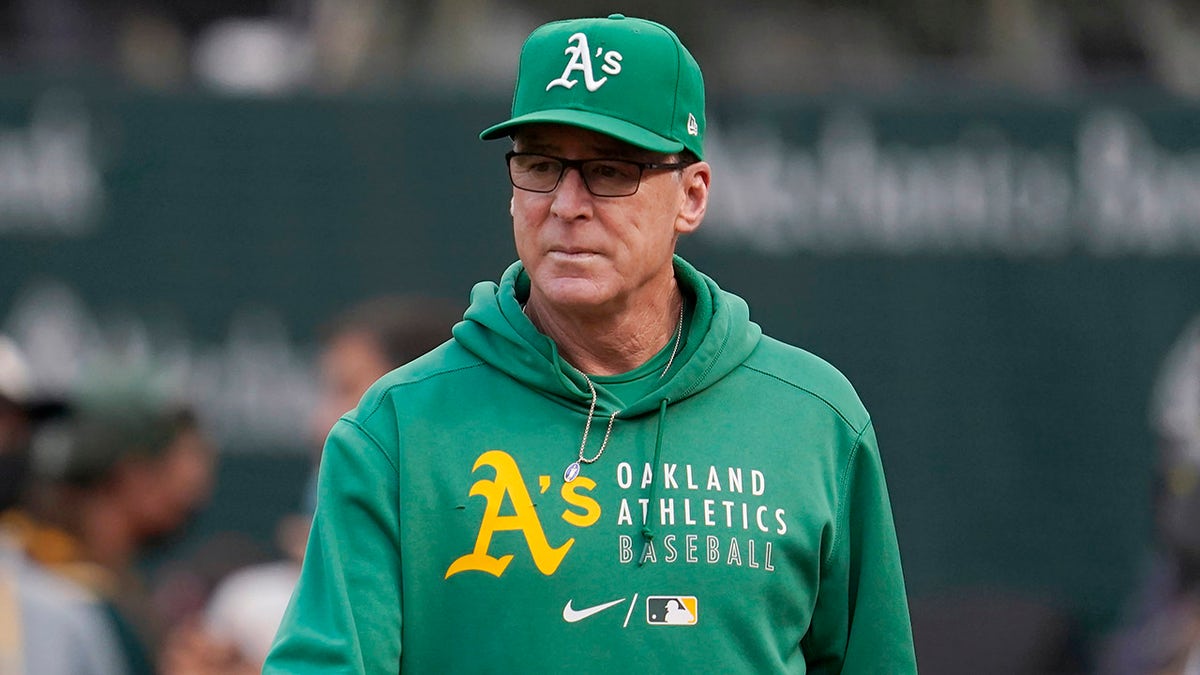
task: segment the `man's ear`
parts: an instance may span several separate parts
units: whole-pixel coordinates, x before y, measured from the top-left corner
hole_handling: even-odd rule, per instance
[[[676,219],[675,229],[678,234],[689,234],[697,229],[701,223],[706,213],[711,175],[711,166],[702,161],[690,165],[683,169],[681,180],[683,190],[680,209]]]

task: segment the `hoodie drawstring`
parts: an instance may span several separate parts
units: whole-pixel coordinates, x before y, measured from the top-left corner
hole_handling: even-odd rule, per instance
[[[649,509],[641,532],[645,543],[651,543],[656,535],[650,524],[651,520],[650,513],[654,508],[657,490],[657,478],[665,429],[666,411],[670,399],[665,397],[660,402],[658,420],[658,425],[653,459],[651,467],[651,482],[649,496]],[[646,557],[642,555],[639,560],[639,566],[643,565]]]

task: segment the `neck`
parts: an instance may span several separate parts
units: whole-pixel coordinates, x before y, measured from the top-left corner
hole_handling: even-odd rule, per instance
[[[683,296],[673,280],[669,288],[655,298],[617,312],[606,314],[582,314],[556,308],[532,293],[526,307],[526,313],[534,325],[556,343],[560,355],[583,373],[594,375],[612,375],[630,371],[646,362],[675,339],[680,320]]]

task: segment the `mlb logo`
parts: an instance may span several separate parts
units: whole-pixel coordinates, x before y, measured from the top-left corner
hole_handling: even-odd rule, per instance
[[[649,596],[646,601],[646,619],[648,624],[663,625],[696,625],[698,618],[698,605],[697,598],[693,596]]]

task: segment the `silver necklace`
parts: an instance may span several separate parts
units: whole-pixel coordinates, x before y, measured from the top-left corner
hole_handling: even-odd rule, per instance
[[[582,376],[589,388],[591,395],[591,400],[577,460],[569,464],[564,471],[564,481],[570,483],[578,477],[581,471],[581,464],[591,464],[598,460],[605,450],[611,434],[615,418],[621,411],[617,410],[613,411],[609,417],[605,434],[600,447],[595,455],[589,458],[584,456],[591,425],[598,399],[598,395],[595,386],[587,375],[572,365],[573,369]],[[662,379],[670,369],[677,354],[681,340],[685,305],[681,302],[671,353],[667,363],[658,379]]]

